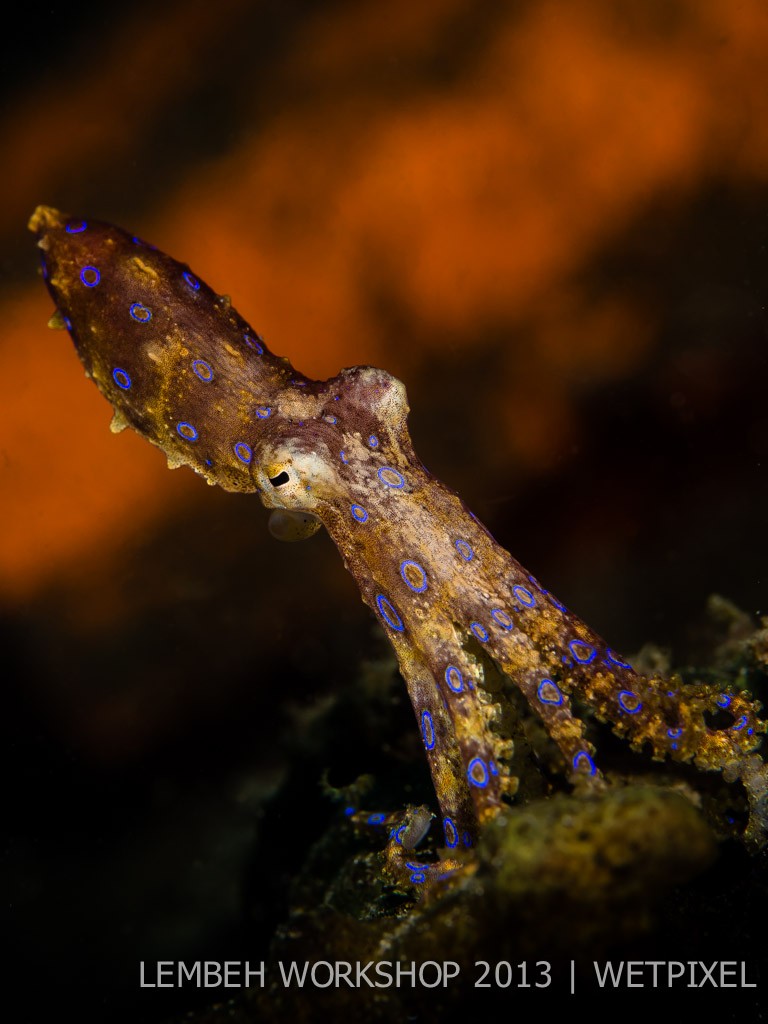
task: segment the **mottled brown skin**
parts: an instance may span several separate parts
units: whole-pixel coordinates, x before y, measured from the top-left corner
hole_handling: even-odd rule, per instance
[[[39,236],[47,285],[90,377],[115,408],[114,430],[129,425],[165,452],[172,467],[183,464],[230,491],[256,492],[273,513],[272,532],[284,539],[299,539],[324,525],[393,644],[418,719],[441,810],[447,848],[472,845],[483,822],[494,816],[516,785],[505,764],[512,744],[497,729],[500,709],[486,693],[484,662],[489,658],[519,687],[561,750],[571,780],[582,786],[600,784],[593,750],[571,708],[570,695],[576,695],[637,748],[648,742],[656,757],[669,757],[744,780],[753,807],[748,836],[759,840],[766,820],[766,769],[754,751],[766,726],[756,715],[759,706],[741,694],[724,695],[714,688],[641,677],[544,589],[491,536],[455,494],[424,468],[414,453],[406,424],[408,409],[404,385],[383,370],[356,366],[323,383],[309,380],[272,352],[230,305],[178,262],[110,224],[71,220],[48,207],[38,207],[29,225]],[[726,710],[733,719],[726,729],[709,728],[704,713]]]

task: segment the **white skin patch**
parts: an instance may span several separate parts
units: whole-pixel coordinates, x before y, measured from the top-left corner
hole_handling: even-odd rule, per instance
[[[323,458],[318,453],[294,450],[291,445],[284,445],[272,453],[260,453],[261,460],[253,475],[262,493],[264,503],[267,507],[301,511],[313,511],[324,498],[329,498],[339,493],[340,482],[327,457]]]

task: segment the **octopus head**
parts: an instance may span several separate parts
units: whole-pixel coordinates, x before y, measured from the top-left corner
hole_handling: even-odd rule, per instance
[[[312,450],[305,445],[288,440],[276,445],[265,446],[253,473],[264,505],[273,510],[269,523],[270,532],[279,540],[290,541],[302,540],[314,534],[322,524],[316,513],[339,493],[341,484],[327,454],[319,450]]]

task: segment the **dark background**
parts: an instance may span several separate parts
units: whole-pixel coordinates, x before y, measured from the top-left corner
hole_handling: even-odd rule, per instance
[[[655,640],[680,663],[696,658],[708,596],[719,592],[756,617],[766,610],[766,231],[768,224],[768,13],[762,0],[474,4],[461,0],[421,3],[220,3],[19,8],[3,41],[0,350],[0,600],[9,900],[19,964],[11,983],[34,1020],[48,1007],[76,1006],[81,1019],[155,1018],[192,1007],[186,993],[161,1001],[136,990],[138,960],[260,958],[283,908],[285,883],[331,811],[317,792],[323,766],[339,785],[380,766],[380,751],[316,750],[313,772],[294,779],[291,766],[332,696],[357,684],[361,660],[388,656],[385,642],[326,536],[295,546],[275,542],[257,500],[210,489],[186,470],[168,474],[161,454],[133,435],[110,435],[108,405],[85,379],[67,336],[44,328],[51,309],[25,222],[38,202],[119,223],[190,264],[303,372],[323,378],[357,362],[384,366],[408,385],[413,441],[426,466],[456,489],[506,548],[619,650],[630,653]],[[269,815],[270,800],[291,785],[293,812]]]

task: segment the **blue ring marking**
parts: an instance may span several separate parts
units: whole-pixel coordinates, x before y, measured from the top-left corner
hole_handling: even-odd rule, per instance
[[[493,775],[498,775],[498,769],[494,761],[490,760],[488,765],[490,773]]]
[[[272,413],[271,407],[265,406],[260,406],[255,409],[256,416],[261,419],[268,418]]]
[[[508,631],[514,628],[514,623],[510,616],[502,609],[497,608],[491,610],[491,616],[497,624],[503,629]]]
[[[70,319],[66,317],[63,317],[65,325],[70,333],[72,330],[72,324]]]
[[[384,595],[380,594],[376,596],[376,605],[382,618],[392,629],[399,632],[404,630],[404,625],[396,610],[389,600]]]
[[[184,440],[191,441],[196,441],[198,438],[198,432],[194,426],[190,423],[185,421],[180,421],[176,428],[178,433]]]
[[[458,693],[462,691],[464,682],[461,671],[450,663],[445,670],[444,678],[448,686],[453,692]]]
[[[131,379],[127,372],[123,368],[116,367],[113,371],[112,376],[117,386],[124,390],[130,389],[132,385]]]
[[[384,813],[374,813],[369,816],[367,820],[367,824],[372,825],[379,825],[385,822],[386,816]]]
[[[257,336],[258,340],[248,333],[244,333],[244,340],[247,346],[254,350],[259,355],[263,354],[263,348],[259,341],[264,340]]]
[[[532,593],[526,588],[520,585],[516,585],[513,589],[513,593],[519,602],[527,607],[533,607],[536,605],[536,601]]]
[[[537,692],[538,699],[543,703],[554,706],[561,706],[564,700],[563,695],[558,686],[550,679],[543,679],[539,685]]]
[[[681,736],[683,731],[682,727],[674,729],[668,729],[667,733],[669,737],[675,739]]]
[[[426,874],[422,871],[415,871],[410,876],[410,881],[415,884],[423,884],[426,880]]]
[[[358,504],[351,504],[351,515],[358,523],[365,523],[368,518],[368,513],[366,509]]]
[[[460,538],[456,540],[454,545],[457,551],[464,560],[468,562],[472,560],[474,556],[474,552],[472,548],[466,540]]]
[[[568,647],[574,659],[581,664],[590,664],[597,657],[597,649],[584,641],[577,639],[569,642]]]
[[[341,461],[345,464],[348,464],[348,460],[344,451],[342,449],[340,452],[340,457]]]
[[[209,363],[201,359],[196,359],[192,364],[193,371],[200,380],[207,383],[213,379],[214,373],[212,368]]]
[[[584,771],[582,765],[585,761],[588,769],[588,774],[592,775],[596,774],[596,767],[592,758],[588,752],[584,751],[580,751],[573,757],[573,768],[577,771]]]
[[[45,257],[41,255],[41,266],[43,279],[46,281],[49,279],[49,269]]]
[[[447,848],[453,848],[457,846],[459,841],[458,833],[455,825],[453,821],[450,817],[446,817],[443,822],[444,834]]]
[[[471,834],[466,830],[462,835],[462,840],[464,844],[467,848],[471,848],[473,845],[472,838]]]
[[[407,826],[407,823],[402,823],[398,828],[394,830],[390,833],[390,837],[393,838],[398,845],[402,845],[402,840],[401,836],[402,832],[406,830]]]
[[[87,226],[87,222],[83,221],[70,221],[65,228],[66,232],[71,234],[80,233],[86,230]]]
[[[129,311],[132,318],[138,322],[142,323],[146,323],[150,321],[152,317],[152,313],[149,308],[140,303],[133,303],[130,307]]]
[[[468,782],[478,788],[484,788],[488,785],[489,777],[488,770],[483,759],[476,757],[470,761],[467,771]]]
[[[189,272],[185,270],[182,275],[185,282],[195,291],[199,290],[200,286],[200,282]]]
[[[233,447],[234,452],[238,459],[246,465],[251,463],[252,459],[252,449],[246,442],[237,442]]]
[[[634,714],[640,711],[643,705],[637,695],[633,691],[627,690],[621,690],[618,695],[618,701],[621,709],[630,714]],[[633,707],[632,702],[636,702]]]
[[[626,668],[631,668],[632,666],[627,662],[620,660],[611,649],[606,649],[605,658],[606,661],[619,667]]]
[[[391,467],[385,466],[379,469],[377,474],[382,483],[389,487],[399,489],[403,487],[405,483],[404,477],[396,470]],[[392,482],[384,477],[383,473],[391,473],[397,478],[396,482]]]
[[[563,604],[547,590],[538,585],[542,595],[546,596],[554,606],[564,613],[568,612],[567,607]],[[532,576],[528,578],[532,580]]]
[[[400,570],[401,576],[408,587],[415,593],[420,593],[427,589],[428,583],[426,572],[420,564],[412,560],[405,560],[401,563]],[[406,571],[406,567],[412,567],[418,571],[421,575],[420,585],[416,585],[409,580]]]
[[[731,731],[738,731],[742,729],[746,725],[747,721],[747,715],[743,714],[738,720],[736,724],[731,727]]]
[[[489,632],[478,622],[472,622],[470,625],[470,629],[477,638],[483,642],[487,642],[489,638]]]
[[[91,288],[96,286],[99,284],[101,275],[98,269],[94,266],[88,265],[81,270],[80,279],[85,286]]]
[[[347,806],[344,810],[344,814],[348,817],[353,815],[356,811],[356,808],[353,806]]]
[[[731,702],[731,696],[727,694],[722,694],[717,700],[717,704],[722,708],[728,708]]]
[[[337,416],[330,414],[323,416],[325,421],[333,425],[337,424]]]
[[[431,714],[428,710],[423,710],[421,717],[422,736],[426,750],[431,750],[435,747],[436,739],[433,720]]]
[[[368,443],[371,448],[377,448],[379,444],[379,441],[376,435],[370,435],[368,439]]]

